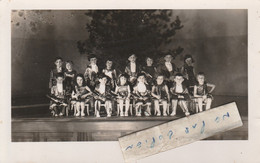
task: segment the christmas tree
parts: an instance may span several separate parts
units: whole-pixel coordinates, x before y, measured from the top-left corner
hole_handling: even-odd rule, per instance
[[[180,47],[175,47],[165,50],[163,47],[171,42],[177,30],[180,30],[183,26],[178,16],[173,18],[173,14],[171,10],[90,10],[84,14],[92,20],[86,24],[86,29],[89,33],[89,37],[85,40],[81,40],[76,43],[81,54],[94,55],[99,59],[99,62],[105,62],[106,59],[111,58],[116,66],[122,71],[129,55],[134,53],[140,61],[144,62],[145,57],[150,56],[154,58],[159,58],[167,54],[171,54],[174,58],[184,50]]]

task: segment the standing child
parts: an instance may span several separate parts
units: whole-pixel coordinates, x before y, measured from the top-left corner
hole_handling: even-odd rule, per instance
[[[84,114],[85,108],[85,102],[86,104],[89,100],[89,98],[92,93],[90,89],[85,83],[84,76],[82,74],[78,74],[76,77],[76,83],[75,88],[72,93],[72,100],[75,100],[76,102],[76,107],[77,113],[76,111],[76,116],[85,116],[85,112]]]
[[[107,117],[111,117],[112,111],[112,100],[111,89],[109,85],[107,84],[108,78],[105,74],[104,75],[103,73],[99,75],[99,83],[95,88],[94,92],[95,96],[94,97],[96,101],[95,102],[95,107],[96,117],[100,117],[100,110],[101,102],[103,102],[105,103],[105,107],[107,115]]]
[[[172,61],[173,61],[173,59],[172,55],[168,54],[166,55],[165,55],[164,59],[164,63],[159,66],[159,71],[158,71],[159,73],[164,75],[165,79],[165,81],[168,87],[172,86],[171,85],[172,80],[173,81],[176,70],[176,66],[175,65]]]
[[[186,116],[190,115],[190,114],[187,107],[186,102],[189,98],[188,90],[186,86],[183,83],[184,79],[181,73],[177,73],[175,76],[173,85],[170,89],[170,93],[172,94],[172,111],[171,116],[175,116],[176,114],[177,105],[179,104]]]
[[[110,59],[109,58],[106,62],[106,68],[102,70],[103,73],[110,78],[111,87],[114,91],[115,86],[115,82],[117,77],[116,70],[112,68],[113,64],[112,60]]]
[[[155,98],[154,100],[155,112],[157,112],[157,116],[161,116],[160,108],[159,103],[161,102],[163,106],[163,116],[167,116],[166,109],[167,111],[168,102],[170,101],[170,97],[168,88],[166,84],[164,82],[164,76],[162,75],[158,75],[156,80],[156,84],[152,87],[152,90],[151,95]]]
[[[51,70],[50,74],[49,87],[51,90],[52,86],[56,85],[56,80],[58,72],[59,73],[64,74],[65,71],[63,67],[62,68],[63,63],[63,59],[60,57],[56,57],[54,64],[55,64],[55,68]]]
[[[73,71],[73,62],[71,61],[66,61],[66,69],[64,74],[65,78],[64,82],[65,84],[66,89],[67,91],[68,103],[71,103],[71,98],[72,92],[74,88],[75,84],[75,78],[77,73],[74,69]],[[74,106],[74,104],[70,105],[72,106],[68,105],[68,110],[73,110]]]
[[[89,59],[90,64],[87,67],[84,74],[85,81],[89,81],[90,83],[90,85],[89,85],[92,90],[95,88],[95,85],[97,81],[97,75],[99,71],[99,69],[97,65],[97,58],[94,56],[90,56],[90,61]]]
[[[147,57],[146,60],[146,66],[144,66],[143,65],[142,72],[146,74],[147,78],[147,81],[150,86],[152,86],[153,82],[154,82],[153,80],[157,72],[157,70],[155,66],[153,66],[153,59],[151,57]]]
[[[119,77],[119,84],[116,86],[115,93],[116,94],[118,95],[118,100],[120,111],[120,116],[128,116],[128,114],[130,103],[130,97],[131,93],[129,84],[127,83],[128,77],[128,75],[126,74],[121,74]],[[123,105],[125,102],[125,113],[124,115],[123,109]]]
[[[195,71],[193,66],[194,60],[191,55],[185,55],[184,60],[184,64],[181,69],[181,72],[186,80],[187,81],[184,81],[187,87],[190,88],[192,88],[196,83],[195,75]],[[189,89],[190,94],[192,91],[194,91]]]
[[[137,77],[137,83],[135,87],[134,86],[133,95],[135,96],[136,108],[135,107],[136,112],[136,116],[141,116],[141,108],[144,103],[147,107],[145,112],[145,116],[149,116],[151,115],[151,111],[150,106],[151,108],[150,94],[151,90],[150,92],[149,86],[146,81],[145,74],[143,73],[139,73]]]
[[[125,71],[129,76],[129,80],[131,85],[133,86],[135,84],[137,77],[137,75],[140,71],[140,69],[136,62],[136,58],[137,59],[135,54],[131,54],[133,55],[130,55],[128,59],[129,61],[129,62],[126,67],[125,70]]]
[[[65,114],[65,110],[67,106],[66,97],[66,91],[63,83],[64,79],[64,77],[62,73],[58,73],[57,75],[56,73],[56,85],[52,86],[51,89],[51,95],[50,97],[52,101],[51,100],[50,108],[54,114],[52,115],[57,116],[59,115],[62,116]]]
[[[197,76],[197,83],[194,87],[194,95],[195,99],[198,104],[199,110],[200,112],[203,111],[203,101],[206,105],[206,110],[210,109],[213,97],[210,93],[215,89],[215,85],[213,84],[207,83],[205,80],[205,74],[203,72],[199,72]],[[211,87],[210,91],[208,91],[208,87]]]

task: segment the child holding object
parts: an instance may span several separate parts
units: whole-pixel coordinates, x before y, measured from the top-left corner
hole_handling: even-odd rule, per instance
[[[200,112],[203,111],[203,103],[207,104],[206,105],[206,110],[210,109],[211,108],[211,104],[213,99],[213,97],[210,93],[215,89],[215,85],[213,84],[207,83],[205,80],[205,74],[203,72],[199,72],[197,76],[197,83],[194,87],[194,93],[195,101],[198,103],[198,107]],[[212,87],[211,88],[208,92],[208,87]]]
[[[161,116],[160,108],[159,103],[162,103],[163,107],[163,116],[167,116],[167,112],[166,114],[167,109],[168,101],[170,101],[170,97],[168,88],[166,84],[164,82],[164,76],[162,75],[158,75],[156,80],[156,84],[152,87],[152,91],[151,94],[154,98],[154,103],[155,111],[157,116]]]
[[[52,110],[53,116],[59,116],[57,115],[63,116],[65,114],[65,110],[67,106],[66,97],[66,92],[65,87],[63,83],[64,77],[62,73],[58,73],[57,75],[56,73],[56,85],[52,86],[51,89],[51,96],[47,96],[51,99],[50,108]]]
[[[85,83],[84,76],[82,74],[78,74],[76,77],[76,83],[75,88],[72,93],[72,101],[75,101],[76,105],[76,111],[77,111],[75,116],[85,116],[85,112],[84,114],[85,108],[85,103],[89,102],[90,95],[92,94],[91,90],[90,89]]]
[[[108,78],[104,73],[100,74],[98,78],[99,78],[99,83],[95,88],[94,93],[94,97],[96,101],[95,102],[95,109],[96,117],[100,117],[100,111],[101,103],[105,103],[105,108],[107,115],[107,117],[111,117],[112,111],[112,98],[111,89],[109,85],[107,84],[108,80]]]
[[[145,116],[149,116],[151,115],[151,111],[150,106],[151,106],[150,95],[150,91],[149,86],[146,81],[145,74],[143,73],[139,73],[137,77],[137,83],[134,88],[133,93],[134,98],[135,96],[136,108],[135,106],[136,112],[136,116],[141,116],[141,108],[145,103],[146,107],[147,107],[145,113],[144,111]]]
[[[128,78],[128,75],[126,74],[121,74],[119,77],[119,82],[117,86],[116,85],[115,94],[119,95],[117,97],[118,104],[119,102],[120,116],[128,116],[128,114],[130,103],[130,94],[131,96],[130,86],[127,82]],[[123,111],[123,106],[125,102],[125,115]]]
[[[176,114],[177,105],[179,104],[186,116],[190,115],[188,108],[186,103],[189,98],[188,90],[187,88],[183,83],[184,79],[181,73],[177,73],[174,78],[174,82],[172,87],[170,88],[170,92],[172,96],[172,111],[171,116],[175,116]]]

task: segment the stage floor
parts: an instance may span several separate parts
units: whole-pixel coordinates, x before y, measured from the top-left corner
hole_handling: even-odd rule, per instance
[[[113,116],[108,118],[104,117],[98,118],[94,117],[92,112],[91,116],[79,117],[51,117],[49,112],[48,105],[46,105],[35,107],[27,107],[21,108],[17,107],[13,107],[12,112],[12,142],[36,141],[34,142],[43,141],[117,141],[118,137],[120,137],[130,133],[157,125],[180,118],[185,116],[181,109],[177,109],[177,115],[173,117],[169,116],[165,117],[158,117],[154,116],[148,117],[134,117],[136,116],[123,117]],[[216,97],[212,105],[214,107],[234,101],[236,102],[243,122],[243,126],[226,132],[219,133],[205,140],[248,140],[248,120],[247,97],[219,96]]]

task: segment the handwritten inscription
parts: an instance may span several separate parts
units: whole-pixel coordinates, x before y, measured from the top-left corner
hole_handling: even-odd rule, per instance
[[[165,137],[162,135],[157,136],[153,136],[152,138],[147,140],[139,141],[136,143],[136,147],[140,149],[143,147],[150,148],[154,148],[155,146],[155,142],[159,142],[163,140],[163,138],[165,138],[171,140],[173,136],[174,135],[172,130],[169,130],[166,136]],[[196,123],[192,125],[189,127],[185,127],[184,132],[187,134],[189,134],[191,129],[198,130],[200,129],[200,134],[202,134],[204,133],[206,124],[204,120],[200,123]],[[214,120],[213,118],[213,122],[218,123],[220,122],[220,117],[222,117],[222,121],[226,120],[225,119],[225,117],[230,118],[230,115],[228,111],[225,115],[224,113],[222,116],[219,117],[218,115]],[[126,151],[134,148],[135,147],[133,143],[125,148]],[[200,124],[199,128],[198,126],[197,128],[198,124]],[[142,147],[142,143],[144,144]],[[149,144],[148,146],[146,145]]]
[[[163,124],[122,137],[119,138],[119,142],[126,162],[130,162],[151,155],[174,148],[187,144],[212,136],[216,133],[229,130],[243,125],[236,105],[235,103],[231,103],[196,114],[169,122]]]

